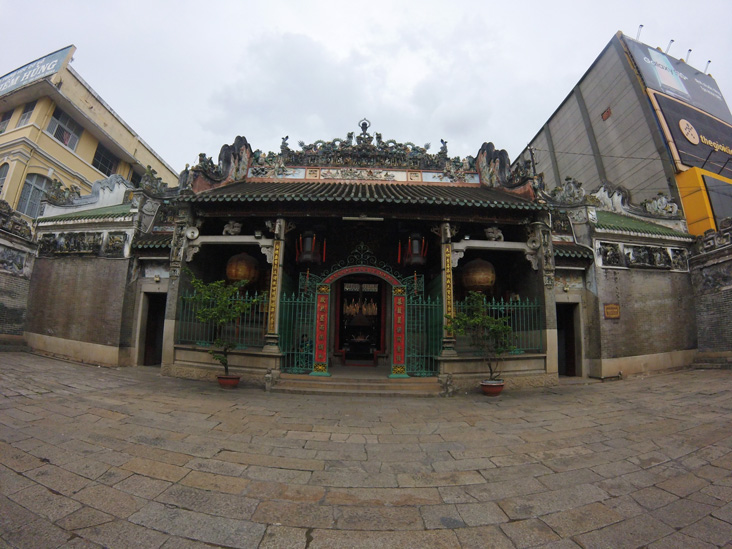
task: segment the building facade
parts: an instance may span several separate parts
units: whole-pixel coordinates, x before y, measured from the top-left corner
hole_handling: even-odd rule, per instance
[[[542,174],[546,189],[552,190],[569,178],[582,183],[588,191],[595,191],[605,184],[624,187],[634,204],[649,203],[661,193],[677,204],[686,220],[691,234],[702,235],[708,230],[717,230],[722,219],[732,216],[732,115],[717,84],[711,76],[660,50],[635,41],[619,32],[614,36],[566,98],[516,160]]]
[[[68,46],[0,77],[0,198],[29,220],[40,216],[41,199],[48,193],[84,195],[90,193],[93,182],[115,174],[123,176],[134,184],[140,181],[148,166],[170,186],[177,181],[177,173],[121,119],[69,64],[75,50],[75,46]]]
[[[225,330],[235,346],[228,359],[231,370],[253,385],[279,385],[304,377],[316,382],[363,370],[392,383],[430,383],[444,392],[475,389],[488,372],[465,338],[455,335],[445,319],[462,310],[470,290],[484,293],[486,309],[511,324],[513,351],[503,358],[503,371],[508,387],[551,386],[562,376],[610,378],[685,366],[692,362],[697,345],[688,251],[695,242],[679,213],[662,196],[641,207],[630,203],[626,189],[606,186],[591,194],[570,180],[549,193],[538,178],[519,168],[510,171],[507,154],[486,142],[472,158],[449,157],[446,141],[435,154],[415,144],[385,140],[364,121],[344,138],[290,147],[285,137],[279,152],[255,151],[243,136],[223,147],[216,162],[202,153],[197,164],[181,173],[177,189],[168,190],[148,175],[137,188],[117,175],[95,184],[92,194],[63,205],[47,204],[44,216],[35,221],[37,246],[25,338],[34,349],[106,365],[160,364],[163,375],[212,380],[221,370],[210,354],[218,334],[213,326],[197,319],[191,281],[247,280],[246,290],[238,297],[252,306]],[[93,288],[94,300],[79,299]]]

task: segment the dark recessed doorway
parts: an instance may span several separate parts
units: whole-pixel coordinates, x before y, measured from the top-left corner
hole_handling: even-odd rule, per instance
[[[167,294],[163,293],[145,293],[144,298],[147,302],[147,311],[146,322],[144,332],[144,352],[143,365],[160,365],[162,361],[163,337],[163,332]]]

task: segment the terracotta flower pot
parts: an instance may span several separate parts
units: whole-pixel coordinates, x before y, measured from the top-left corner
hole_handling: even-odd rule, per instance
[[[232,389],[237,387],[240,380],[240,376],[226,375],[219,375],[217,377],[219,385],[223,388],[230,388]]]
[[[480,383],[483,393],[489,396],[498,396],[504,388],[504,380],[484,380]]]

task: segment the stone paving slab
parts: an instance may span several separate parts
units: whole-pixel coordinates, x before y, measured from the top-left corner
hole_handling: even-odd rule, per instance
[[[558,549],[602,547],[732,547],[732,376],[729,371],[686,371],[603,384],[571,385],[504,393],[493,400],[474,394],[445,399],[352,397],[269,394],[251,387],[225,392],[212,383],[163,378],[155,368],[104,369],[23,353],[0,353],[0,548],[55,547],[267,548],[420,547],[545,547]]]

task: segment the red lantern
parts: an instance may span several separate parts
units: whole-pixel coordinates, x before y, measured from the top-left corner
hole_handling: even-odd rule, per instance
[[[229,281],[236,281],[247,280],[249,284],[256,282],[259,275],[259,265],[256,259],[244,252],[235,255],[228,260],[226,268],[226,276]]]

